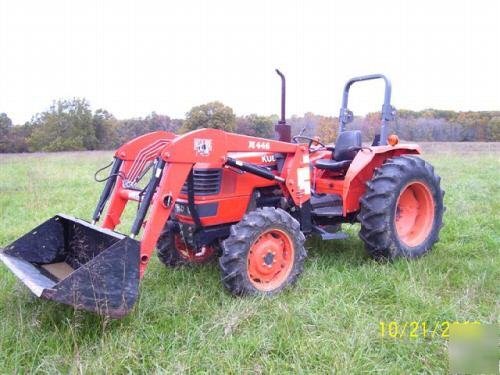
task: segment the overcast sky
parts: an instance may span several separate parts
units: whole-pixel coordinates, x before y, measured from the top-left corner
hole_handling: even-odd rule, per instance
[[[500,110],[500,2],[496,0],[331,1],[197,0],[169,1],[97,1],[93,0],[51,1],[0,0],[0,112],[6,112],[16,124],[29,120],[33,114],[45,110],[55,98],[87,97],[94,109],[105,108],[119,118],[145,116],[152,111],[181,118],[193,106],[217,99],[232,107],[237,114],[270,114],[279,112],[279,81],[273,69],[278,67],[286,74],[288,85],[288,115],[309,112],[337,116],[344,81],[353,76],[378,72],[388,75],[393,82],[393,102],[396,107],[418,110],[430,107],[459,110]],[[382,102],[382,84],[369,83],[352,91],[351,110],[358,114],[380,109]]]

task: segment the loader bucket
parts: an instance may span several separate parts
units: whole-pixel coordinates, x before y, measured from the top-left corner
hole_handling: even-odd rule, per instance
[[[75,308],[89,311],[114,318],[120,318],[127,314],[137,300],[139,280],[139,261],[140,247],[139,242],[119,233],[101,228],[79,219],[60,214],[53,217],[0,251],[0,259],[36,296],[69,305]]]

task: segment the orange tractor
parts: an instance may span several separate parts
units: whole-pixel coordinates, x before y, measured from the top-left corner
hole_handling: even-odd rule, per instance
[[[302,272],[306,255],[304,244],[306,237],[317,234],[324,240],[344,239],[347,235],[341,231],[341,224],[360,222],[360,235],[370,256],[376,259],[415,258],[427,252],[437,240],[442,221],[443,197],[439,179],[431,165],[419,157],[420,149],[416,144],[399,144],[396,135],[387,135],[387,123],[395,118],[395,109],[390,105],[391,87],[389,80],[381,74],[352,78],[345,86],[339,120],[339,134],[335,144],[323,144],[320,140],[301,135],[291,136],[291,130],[285,119],[285,77],[278,71],[282,81],[281,119],[276,127],[278,141],[236,134],[211,129],[200,129],[181,135],[158,131],[137,138],[117,149],[106,183],[95,210],[92,223],[61,214],[53,217],[0,251],[0,259],[36,296],[112,317],[121,317],[128,313],[137,299],[140,281],[156,247],[160,261],[170,267],[205,262],[218,257],[223,285],[234,295],[274,294],[294,283]],[[354,116],[347,108],[349,89],[354,82],[381,79],[385,81],[385,94],[380,129],[371,146],[363,146],[360,131],[345,129]],[[115,229],[126,206],[129,201],[138,202],[137,213],[129,235],[118,233]]]

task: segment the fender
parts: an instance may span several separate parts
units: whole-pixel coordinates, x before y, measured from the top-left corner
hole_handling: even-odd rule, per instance
[[[345,216],[349,213],[358,211],[360,207],[359,201],[365,192],[365,183],[371,179],[375,168],[380,167],[387,159],[405,154],[421,154],[421,148],[416,144],[398,144],[394,146],[387,145],[385,146],[375,146],[364,148],[357,153],[346,174],[343,186],[343,215]]]

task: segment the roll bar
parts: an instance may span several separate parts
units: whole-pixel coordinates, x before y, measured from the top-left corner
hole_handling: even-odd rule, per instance
[[[379,145],[387,145],[387,123],[395,119],[396,112],[395,108],[391,105],[391,96],[392,86],[390,80],[382,74],[371,74],[352,78],[344,85],[342,104],[339,116],[339,132],[344,132],[347,124],[353,121],[353,112],[348,109],[348,102],[349,92],[352,85],[357,82],[379,79],[383,79],[385,83],[384,101],[381,112],[381,128]]]

